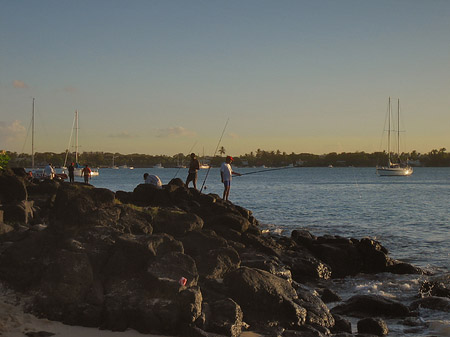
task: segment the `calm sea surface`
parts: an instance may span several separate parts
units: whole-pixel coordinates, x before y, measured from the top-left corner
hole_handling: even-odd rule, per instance
[[[450,257],[450,168],[415,168],[413,175],[408,177],[378,177],[375,173],[375,168],[293,168],[256,173],[233,178],[230,196],[231,201],[251,210],[263,226],[288,236],[293,229],[306,228],[316,235],[330,234],[358,238],[368,236],[379,240],[389,251],[391,257],[411,263],[439,274],[449,273]],[[356,293],[376,293],[408,302],[416,293],[422,277],[385,275],[381,278],[377,276],[364,276],[336,282],[335,287],[344,298]],[[185,180],[188,169],[151,169],[100,169],[100,175],[91,179],[93,186],[116,190],[131,191],[142,182],[144,172],[159,175],[164,185],[175,177]],[[439,336],[450,336],[450,320],[447,313],[424,311],[421,316],[428,324],[411,333],[395,322],[390,322],[391,336],[424,336],[432,333]],[[212,168],[205,185],[204,193],[222,194],[219,169]],[[265,170],[261,168],[234,168],[239,174]],[[207,170],[200,170],[198,186],[203,183]]]

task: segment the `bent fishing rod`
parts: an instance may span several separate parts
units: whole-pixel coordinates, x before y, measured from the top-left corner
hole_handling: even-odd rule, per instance
[[[223,137],[225,131],[229,121],[229,118],[228,118],[225,125],[218,143],[213,156],[214,158],[219,147]],[[201,193],[203,189],[209,174],[211,167],[211,165],[210,164],[208,169],[202,185],[200,190],[200,194]]]

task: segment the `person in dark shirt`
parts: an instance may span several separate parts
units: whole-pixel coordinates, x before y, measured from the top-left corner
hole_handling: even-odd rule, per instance
[[[191,153],[191,158],[188,175],[185,183],[187,187],[192,180],[193,184],[193,186],[196,190],[197,188],[198,171],[200,167],[198,159],[196,157],[195,153]]]
[[[68,167],[69,179],[69,180],[71,183],[74,182],[74,163],[70,163],[72,164]]]

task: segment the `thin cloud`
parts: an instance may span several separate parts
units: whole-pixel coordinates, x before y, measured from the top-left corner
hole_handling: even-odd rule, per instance
[[[233,139],[239,139],[240,137],[238,134],[234,133],[229,133],[228,136]]]
[[[133,136],[126,131],[124,131],[117,133],[113,134],[109,134],[108,137],[112,138],[127,139],[133,138]]]
[[[28,88],[28,86],[25,82],[18,80],[14,80],[13,83],[13,87],[15,88],[24,89]]]
[[[187,129],[183,127],[178,126],[176,127],[172,127],[164,129],[158,129],[157,132],[157,137],[161,138],[172,137],[194,136],[196,135],[196,133]]]
[[[3,122],[5,121],[0,121],[0,143],[8,145],[12,142],[13,142],[21,138],[24,138],[25,128],[21,123],[20,121],[16,120],[11,123]]]

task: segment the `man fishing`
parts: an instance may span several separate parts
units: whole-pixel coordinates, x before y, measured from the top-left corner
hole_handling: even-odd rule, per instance
[[[227,156],[225,161],[221,166],[220,170],[222,183],[224,184],[223,200],[229,201],[228,200],[230,190],[232,177],[233,175],[240,176],[241,176],[241,174],[232,170],[231,163],[233,162],[233,158],[231,156]]]
[[[198,171],[200,167],[198,159],[196,157],[195,153],[191,153],[191,158],[188,175],[186,181],[186,187],[188,187],[190,181],[191,182],[192,180],[193,184],[193,186],[196,190],[197,189],[197,185],[196,185],[198,177]]]

